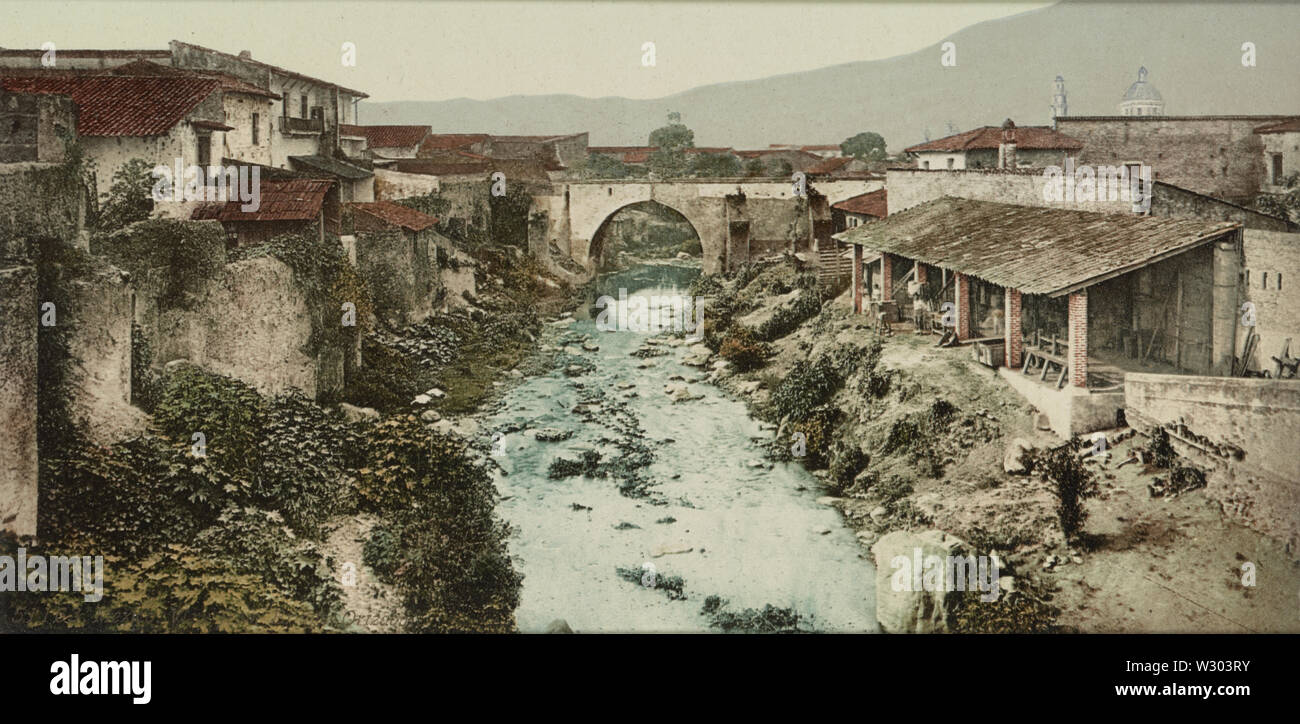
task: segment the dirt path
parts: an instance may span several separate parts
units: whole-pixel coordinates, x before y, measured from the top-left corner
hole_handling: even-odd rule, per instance
[[[324,548],[335,564],[335,570],[340,572],[342,580],[341,590],[346,618],[363,633],[398,633],[404,631],[404,617],[403,608],[395,587],[381,582],[363,562],[363,547],[371,528],[379,521],[375,516],[360,515],[336,519],[330,523],[334,527],[327,535]]]

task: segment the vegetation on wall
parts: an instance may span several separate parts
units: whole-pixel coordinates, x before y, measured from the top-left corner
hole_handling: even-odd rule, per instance
[[[224,233],[218,224],[158,218],[138,221],[115,231],[97,234],[91,238],[91,251],[106,258],[115,265],[131,273],[135,280],[144,280],[155,274],[163,283],[158,303],[164,307],[174,306],[184,308],[192,306],[206,281],[214,277],[223,268],[227,258]]]
[[[152,191],[156,181],[152,175],[153,164],[142,158],[133,158],[114,171],[110,188],[104,197],[99,207],[98,226],[101,231],[113,231],[121,229],[133,223],[148,219],[154,207]]]
[[[350,349],[368,332],[373,312],[373,303],[368,287],[348,258],[338,238],[327,235],[323,240],[316,234],[305,232],[277,236],[265,244],[240,248],[232,257],[232,261],[270,256],[284,262],[293,272],[295,281],[305,294],[311,321],[311,334],[303,352],[314,357],[324,348]],[[344,325],[344,303],[355,304],[355,325]]]

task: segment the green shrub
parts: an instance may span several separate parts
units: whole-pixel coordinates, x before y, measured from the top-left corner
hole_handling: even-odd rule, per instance
[[[1088,516],[1083,501],[1098,494],[1098,487],[1094,473],[1086,466],[1078,455],[1084,444],[1077,436],[1073,436],[1065,445],[1039,454],[1035,462],[1035,469],[1041,471],[1046,478],[1053,483],[1052,492],[1057,500],[1057,512],[1061,527],[1067,542],[1076,543]]]
[[[858,446],[856,442],[846,441],[833,447],[829,468],[831,489],[834,494],[840,494],[852,486],[859,473],[866,469],[870,461],[870,456]]]
[[[394,570],[404,571],[396,580],[413,632],[507,632],[514,629],[513,609],[517,606],[520,578],[514,570],[505,547],[509,530],[493,513],[496,491],[484,466],[472,462],[460,440],[425,429],[413,415],[387,418],[373,427],[366,444],[365,466],[358,471],[358,494],[364,508],[382,514],[387,523],[399,526],[401,558]]]
[[[361,441],[353,428],[335,421],[298,392],[291,392],[268,402],[252,388],[236,380],[187,366],[176,370],[168,380],[155,412],[155,424],[170,438],[183,464],[170,466],[167,473],[177,492],[193,503],[204,506],[214,514],[232,506],[255,505],[282,513],[288,523],[300,532],[315,538],[320,523],[334,513],[340,495],[342,470],[361,457]],[[194,433],[203,433],[206,454],[197,458],[191,451]]]
[[[772,351],[769,346],[757,340],[751,330],[741,325],[733,325],[724,337],[719,349],[720,356],[727,360],[739,371],[748,371],[762,366]]]
[[[229,565],[236,573],[256,576],[292,599],[310,604],[323,620],[331,620],[342,611],[340,591],[327,560],[316,543],[297,537],[278,513],[252,508],[231,508],[221,514],[214,525],[201,532],[195,539],[197,549]]]
[[[86,633],[306,633],[324,630],[310,604],[294,600],[256,576],[238,572],[230,563],[210,558],[186,547],[172,544],[134,564],[111,558],[105,560],[103,600],[87,603],[80,593],[10,596],[9,614],[13,627],[46,631],[74,631]]]
[[[793,304],[780,306],[755,332],[762,341],[773,341],[787,335],[795,330],[806,321],[818,315],[822,307],[821,295],[815,288],[811,289],[803,288]]]
[[[147,435],[107,447],[80,445],[66,447],[60,454],[40,458],[40,480],[38,509],[40,537],[75,550],[92,550],[133,560],[171,543],[192,540],[195,534],[213,520],[211,511],[174,494],[171,473],[190,463],[164,439]]]
[[[379,523],[372,528],[363,548],[363,563],[374,571],[379,580],[386,583],[393,583],[401,558],[401,526],[394,524]]]
[[[797,365],[773,392],[769,403],[777,419],[789,418],[795,421],[806,419],[814,409],[828,401],[843,385],[846,378],[854,372],[859,354],[858,350],[851,345],[841,345],[823,354],[812,365]]]

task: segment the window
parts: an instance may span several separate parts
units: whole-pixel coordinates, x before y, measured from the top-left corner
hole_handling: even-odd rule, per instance
[[[951,170],[951,169],[955,169],[954,168],[955,159],[954,159],[950,157],[947,160],[947,168]]]
[[[848,228],[852,228],[858,226],[860,223],[860,219],[855,216],[847,216],[846,219],[846,223]]]
[[[1278,153],[1271,154],[1272,168],[1272,183],[1275,185],[1283,185],[1283,163],[1282,154]]]
[[[300,100],[300,106],[301,110],[300,117],[304,118],[308,118],[308,104],[309,102],[307,94],[302,94]]]
[[[255,146],[259,144],[259,137],[260,113],[252,113],[251,143]]]
[[[197,149],[198,165],[206,169],[211,163],[211,134],[199,134],[197,137]]]
[[[1267,289],[1268,272],[1264,272],[1262,276],[1262,282],[1261,289]]]
[[[930,169],[930,162],[928,161],[924,161],[923,164],[923,169],[928,170]]]

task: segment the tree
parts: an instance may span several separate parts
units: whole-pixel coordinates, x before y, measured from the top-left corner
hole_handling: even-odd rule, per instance
[[[1280,194],[1262,194],[1255,200],[1255,207],[1261,212],[1293,221],[1300,221],[1300,171],[1286,178],[1283,185],[1286,191]]]
[[[680,113],[670,112],[668,116],[668,124],[651,132],[648,141],[648,145],[667,151],[677,150],[694,147],[694,132],[680,122]]]
[[[846,156],[852,156],[870,161],[883,160],[886,156],[886,142],[880,134],[873,132],[862,132],[843,141],[840,145],[842,153]]]
[[[618,179],[625,178],[631,175],[631,169],[620,160],[604,154],[589,154],[584,174],[590,178]]]
[[[650,171],[661,178],[671,178],[685,176],[691,167],[682,148],[674,148],[668,149],[660,148],[651,153],[647,161],[647,166]]]
[[[692,176],[714,178],[739,176],[741,172],[741,165],[738,158],[730,154],[697,154],[690,160],[690,172]]]
[[[147,161],[141,158],[135,158],[128,161],[115,171],[110,189],[106,195],[100,210],[100,230],[111,231],[118,230],[132,223],[148,218],[154,207],[152,192],[155,181],[152,175],[153,166]],[[181,179],[173,179],[171,183],[180,183]]]
[[[758,158],[750,158],[744,165],[744,172],[746,176],[754,177],[763,176],[765,172],[765,166],[762,160]]]

